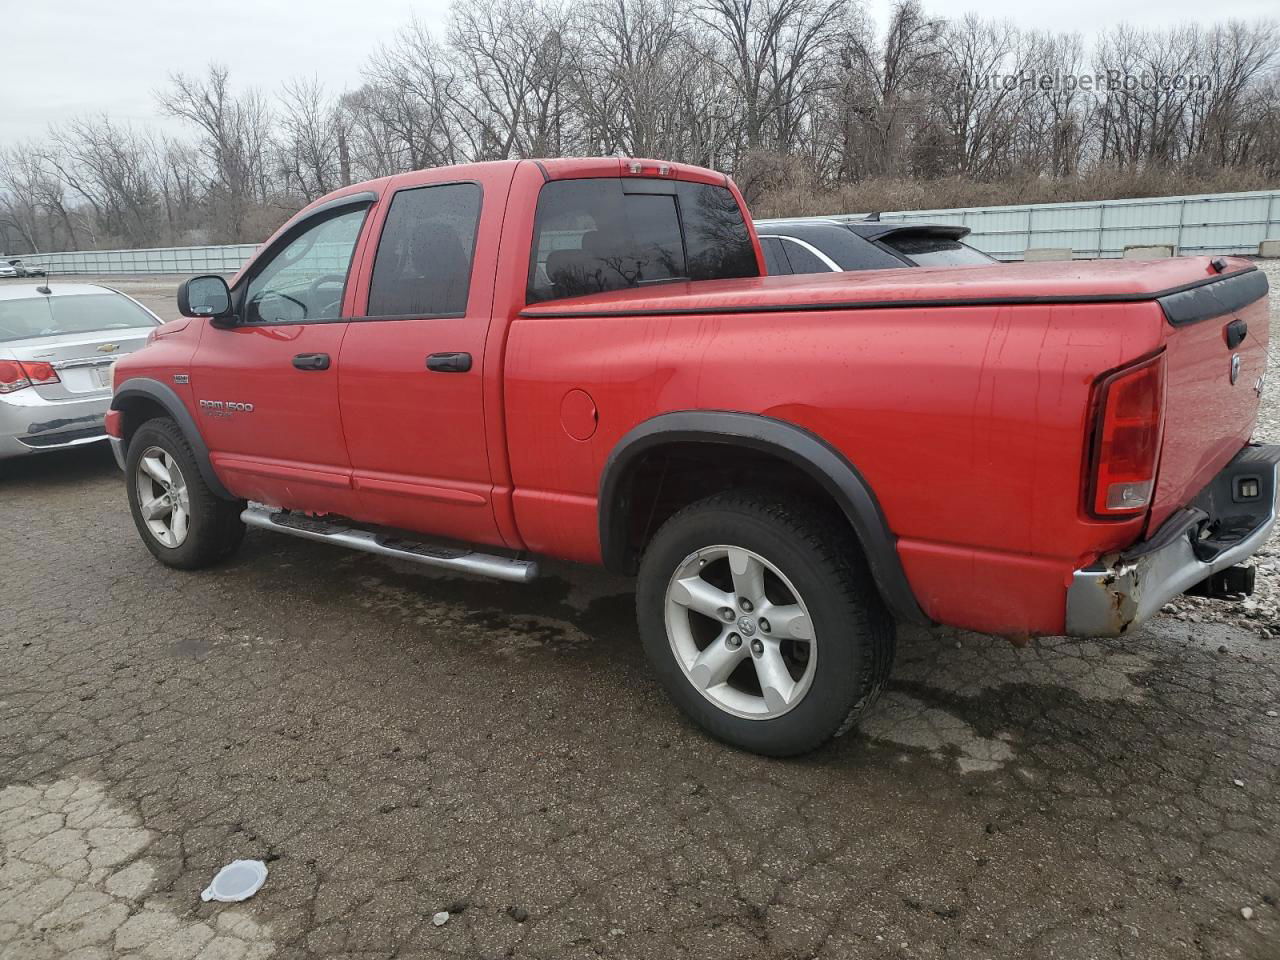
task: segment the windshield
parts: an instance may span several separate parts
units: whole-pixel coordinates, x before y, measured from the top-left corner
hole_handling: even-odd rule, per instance
[[[38,296],[22,299],[0,300],[0,342],[59,335],[156,326],[158,322],[144,309],[126,297],[115,293],[105,292],[101,294],[54,296]]]
[[[924,234],[899,234],[885,238],[882,243],[919,266],[949,266],[985,265],[997,262],[986,254],[957,240]]]

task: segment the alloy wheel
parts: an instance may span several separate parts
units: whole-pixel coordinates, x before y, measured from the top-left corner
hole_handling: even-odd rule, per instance
[[[671,648],[687,679],[701,694],[721,709],[742,718],[764,720],[780,717],[798,705],[810,688],[817,668],[817,647],[808,607],[789,579],[769,560],[750,550],[728,544],[705,547],[684,559],[667,585],[665,610],[666,626]]]
[[[177,461],[168,451],[158,446],[151,446],[144,451],[137,464],[135,480],[140,513],[148,530],[159,543],[168,548],[176,548],[186,541],[190,520],[190,499],[185,478]]]

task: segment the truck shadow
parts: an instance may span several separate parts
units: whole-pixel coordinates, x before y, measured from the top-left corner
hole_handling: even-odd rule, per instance
[[[119,473],[107,442],[100,442],[81,447],[29,456],[0,460],[0,490],[16,491],[22,488],[54,488],[80,485],[88,481],[100,479]]]
[[[1091,755],[1111,741],[1116,731],[1147,724],[1153,708],[1144,678],[1156,666],[1158,647],[1140,637],[1118,641],[1042,638],[1021,649],[999,638],[953,630],[900,627],[897,661],[887,688],[855,734],[797,763],[859,767],[916,757],[961,774],[981,774],[1042,764],[1046,755]],[[652,677],[635,627],[633,582],[593,568],[548,562],[542,578],[526,586],[502,585],[251,533],[239,562],[256,568],[255,578],[275,576],[275,589],[305,591],[309,603],[335,606],[334,616],[351,617],[351,604],[389,629],[378,637],[387,654],[414,664],[438,656],[437,644],[448,643],[451,654],[476,663],[516,666],[564,682],[593,685],[603,699],[630,698],[668,714],[686,736],[707,743],[705,735],[678,718]],[[325,568],[320,584],[313,577]]]

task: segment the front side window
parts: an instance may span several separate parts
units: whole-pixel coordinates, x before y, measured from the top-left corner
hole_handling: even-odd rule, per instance
[[[245,299],[245,323],[301,322],[339,319],[350,264],[367,209],[363,206],[323,220],[306,228],[257,270],[248,284]]]
[[[394,197],[383,229],[374,264],[368,308],[369,316],[424,316],[461,315],[465,313],[481,206],[481,188],[473,182],[422,187],[399,191]]]
[[[629,192],[621,178],[552,181],[542,187],[537,206],[526,299],[531,303],[675,280],[697,280],[758,275],[758,267],[739,205],[727,188],[675,181],[670,192]]]

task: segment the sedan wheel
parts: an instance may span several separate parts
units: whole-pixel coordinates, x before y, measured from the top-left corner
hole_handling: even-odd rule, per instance
[[[176,459],[167,451],[158,446],[152,446],[144,450],[137,464],[135,476],[138,498],[138,507],[147,529],[159,544],[172,549],[181,546],[187,538],[190,520],[190,498],[185,477]]]

